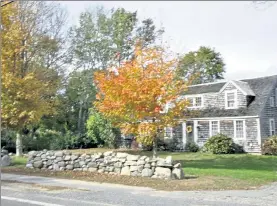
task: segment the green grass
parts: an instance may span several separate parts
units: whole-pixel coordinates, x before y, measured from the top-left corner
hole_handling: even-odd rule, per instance
[[[184,169],[185,173],[189,175],[204,176],[212,176],[229,177],[248,181],[255,184],[262,184],[274,181],[277,181],[277,156],[266,156],[246,154],[240,154],[218,155],[198,153],[171,153],[174,159],[180,161]],[[170,154],[163,154],[160,156],[165,156]]]
[[[13,158],[12,156],[12,166],[20,167],[21,166],[26,166],[27,160],[27,158],[25,157],[18,157],[14,156]]]
[[[170,155],[174,158],[173,159],[181,163],[185,172],[186,176],[191,177],[195,177],[202,181],[203,181],[203,178],[214,178],[218,179],[222,178],[226,178],[226,182],[223,184],[228,184],[227,180],[228,181],[242,181],[247,184],[251,186],[257,186],[265,184],[272,182],[277,181],[277,156],[268,156],[245,154],[216,155],[203,153],[182,153],[178,152],[174,153],[166,152],[158,152],[158,156],[163,157]],[[26,164],[26,158],[13,157],[13,165],[21,167]],[[88,150],[75,150],[72,152],[79,153],[85,153],[89,154],[95,152],[103,152],[110,149],[90,149]],[[127,150],[128,153],[152,156],[152,152],[139,151],[131,150],[133,151]]]

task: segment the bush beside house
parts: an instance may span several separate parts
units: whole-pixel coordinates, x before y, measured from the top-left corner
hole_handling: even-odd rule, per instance
[[[277,136],[275,135],[276,136],[271,136],[270,138],[265,141],[262,147],[262,154],[267,155],[277,155]]]
[[[223,134],[219,134],[214,136],[213,136],[207,140],[207,141],[202,149],[203,152],[210,152],[214,154],[228,154],[239,153],[243,153],[243,149],[242,146],[238,145],[233,142],[233,139]]]

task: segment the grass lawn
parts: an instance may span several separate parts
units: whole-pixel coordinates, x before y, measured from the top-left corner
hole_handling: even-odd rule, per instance
[[[104,174],[80,172],[64,172],[34,171],[23,169],[26,162],[26,158],[14,158],[13,161],[14,166],[3,168],[3,172],[19,173],[48,176],[64,177],[102,182],[107,182],[131,185],[147,186],[159,189],[169,190],[168,185],[171,181],[175,182],[169,185],[175,185],[169,188],[172,190],[201,190],[242,189],[256,188],[262,185],[272,182],[277,181],[277,156],[266,156],[245,154],[227,155],[218,155],[199,153],[179,153],[159,152],[158,154],[161,158],[170,155],[174,158],[173,159],[181,162],[187,179],[179,181],[175,180],[157,180],[148,178],[144,178],[120,176],[113,176]],[[107,149],[85,149],[81,150],[72,150],[73,153],[90,153],[107,151]],[[129,153],[151,156],[152,152],[138,151],[128,151],[128,152]]]

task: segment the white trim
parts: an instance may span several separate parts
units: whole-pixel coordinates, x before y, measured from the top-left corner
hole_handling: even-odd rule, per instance
[[[222,93],[229,84],[234,84],[232,85],[236,87],[236,88],[242,92],[242,94],[247,95],[247,93],[240,88],[232,79],[231,81],[229,81],[223,86],[219,92],[220,93]]]
[[[275,88],[275,102],[277,108],[277,88]]]
[[[272,95],[269,100],[270,102],[270,107],[274,107],[275,103],[274,105],[274,97]]]
[[[216,119],[220,120],[224,120],[228,119],[226,120],[242,119],[254,118],[258,118],[260,116],[237,116],[233,117],[212,117],[196,118],[191,118],[187,120],[212,120]]]
[[[235,90],[226,90],[225,93],[225,109],[233,109],[237,108],[238,103],[237,100],[238,102],[237,94],[237,90],[233,89]],[[232,107],[228,107],[228,103],[227,94],[230,94],[228,93],[233,93],[234,95],[234,106]]]
[[[274,132],[273,136],[274,134],[275,136],[276,132],[275,119],[274,118],[270,118],[269,121],[269,131],[270,129],[269,133],[270,131],[270,136],[272,136],[272,131],[274,131]],[[273,120],[273,125],[271,125],[271,123]],[[273,126],[273,128],[270,127]]]
[[[234,130],[234,140],[246,140],[246,127],[245,120],[243,119],[236,119],[238,120],[233,120]],[[237,138],[237,136],[236,132],[237,134],[236,129],[236,122],[238,121],[242,121],[243,123],[243,137],[241,138]]]
[[[187,142],[186,131],[186,122],[182,122],[182,136],[183,146],[185,146]]]
[[[173,138],[173,127],[165,127],[164,130],[164,137],[171,139]],[[167,135],[167,131],[165,130],[170,129],[170,132],[168,133],[170,133],[168,137]]]
[[[218,120],[209,120],[209,135],[211,138],[212,134],[212,122],[217,122],[218,126],[218,133],[220,133],[220,121]]]
[[[261,136],[260,123],[260,119],[259,118],[255,119],[257,120],[257,136],[258,144],[261,145]]]
[[[198,128],[197,130],[198,121],[197,120],[193,120],[193,124],[194,128],[193,127],[194,137],[194,141],[197,145],[198,137]]]
[[[226,83],[228,81],[226,81],[222,80],[224,81],[219,81],[215,82],[205,83],[193,85],[187,86],[190,87],[194,87],[206,85],[209,85],[222,83]]]

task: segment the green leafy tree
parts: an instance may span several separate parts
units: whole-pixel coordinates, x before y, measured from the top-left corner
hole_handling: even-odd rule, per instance
[[[177,76],[181,77],[187,79],[185,78],[191,77],[191,76],[196,74],[196,77],[192,83],[193,84],[197,84],[213,82],[224,78],[223,76],[225,72],[225,64],[222,57],[220,53],[216,52],[215,50],[208,47],[201,46],[197,51],[192,51],[186,54],[182,57],[180,58],[178,67],[177,72]]]
[[[118,129],[113,127],[111,123],[106,119],[105,119],[103,115],[93,109],[91,109],[89,118],[88,118],[86,126],[87,128],[87,135],[90,140],[94,143],[98,145],[102,145],[110,147],[115,147],[117,142],[117,138],[120,134]]]
[[[139,39],[141,44],[140,44],[142,48],[148,47],[156,42],[156,40],[160,38],[164,32],[164,30],[162,29],[157,29],[152,19],[150,18],[149,18],[142,21],[142,25],[137,28],[136,33],[136,38],[138,41]]]

